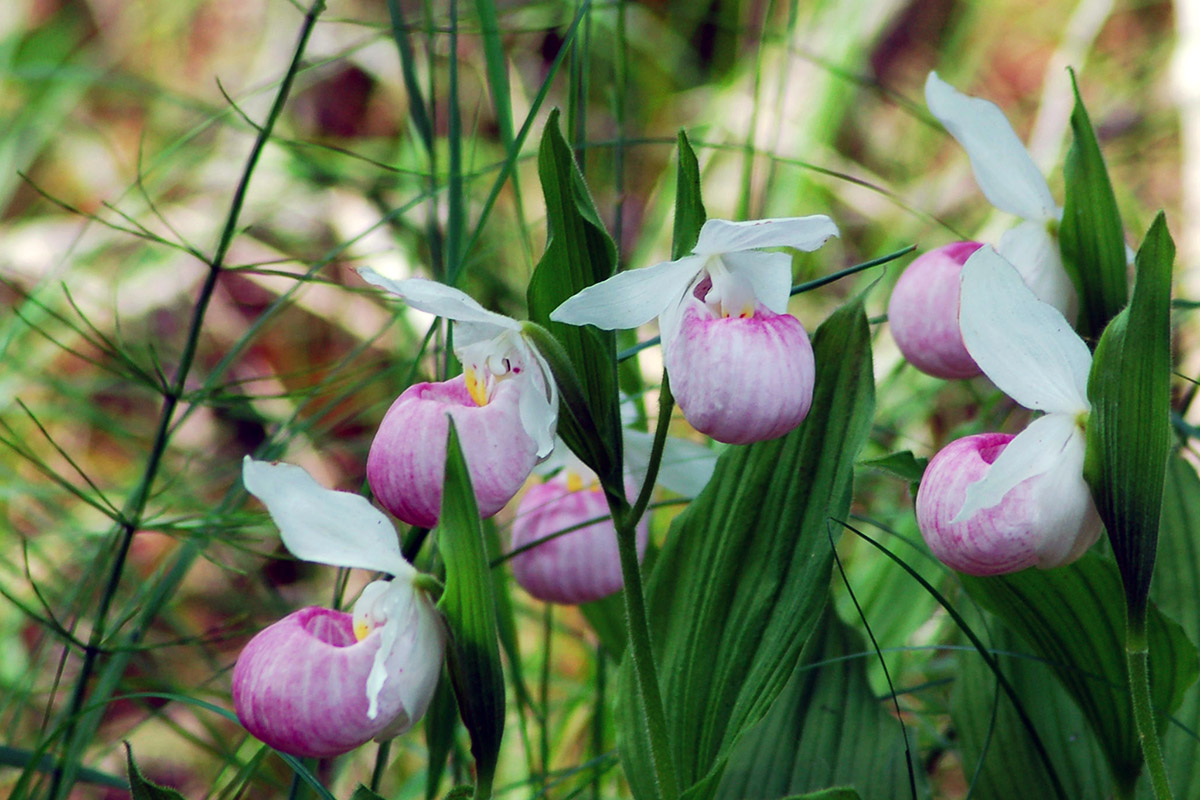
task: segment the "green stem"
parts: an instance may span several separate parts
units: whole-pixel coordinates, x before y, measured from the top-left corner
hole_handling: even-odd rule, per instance
[[[664,372],[655,438],[645,482],[632,508],[620,497],[606,493],[614,520],[622,520],[616,532],[624,585],[624,593],[630,650],[639,691],[643,702],[651,759],[660,796],[665,800],[674,800],[680,795],[671,752],[664,707],[653,653],[636,540],[636,527],[647,505],[661,461],[669,419],[674,405],[667,378]]]
[[[1168,778],[1154,717],[1149,684],[1148,644],[1146,638],[1144,621],[1138,625],[1136,620],[1130,620],[1126,633],[1126,658],[1134,716],[1142,746],[1144,760],[1150,777],[1154,797],[1158,800],[1171,800],[1173,796]]]
[[[227,255],[238,228],[238,223],[251,177],[289,94],[294,78],[301,66],[300,60],[318,16],[324,8],[324,0],[314,0],[305,17],[291,63],[283,79],[266,121],[259,131],[232,199],[228,215],[195,306],[174,381],[165,394],[154,438],[141,479],[122,512],[116,553],[96,612],[94,625],[66,715],[67,725],[63,738],[64,748],[59,768],[54,773],[49,792],[51,798],[65,797],[73,785],[76,766],[72,758],[76,728],[88,695],[87,686],[94,670],[106,632],[107,618],[123,573],[124,565],[136,531],[141,527],[142,518],[170,436],[172,418],[180,400],[185,394],[187,378],[194,360],[204,319]]]

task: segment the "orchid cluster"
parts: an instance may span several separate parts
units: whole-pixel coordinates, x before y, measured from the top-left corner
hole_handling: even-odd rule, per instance
[[[451,321],[455,354],[464,373],[447,381],[414,383],[394,401],[381,422],[367,457],[366,475],[375,499],[398,519],[416,527],[433,528],[441,513],[449,421],[455,423],[481,517],[494,516],[514,498],[540,460],[559,472],[525,492],[512,525],[513,570],[518,582],[533,596],[551,603],[584,604],[622,589],[623,580],[608,499],[590,469],[560,446],[553,462],[559,391],[546,357],[523,332],[521,322],[490,311],[457,289],[424,279],[393,280],[364,267],[362,279],[401,298],[409,306]],[[385,516],[360,496],[323,489],[299,467],[246,460],[244,486],[266,505],[288,548],[297,558],[388,573],[394,579],[366,585],[351,615],[322,608],[304,608],[264,630],[246,646],[234,671],[234,702],[246,729],[277,749],[298,755],[329,756],[404,732],[425,712],[440,671],[446,633],[427,593],[430,586],[400,554],[395,533]],[[813,352],[803,325],[785,312],[791,284],[791,256],[758,248],[784,246],[813,251],[837,231],[827,216],[738,223],[714,220],[704,226],[692,256],[614,277],[571,298],[551,315],[554,320],[612,328],[637,326],[659,315],[667,366],[684,416],[699,430],[723,442],[744,443],[782,436],[801,423],[811,404],[814,376]],[[674,439],[659,456],[662,484],[688,497],[698,493],[711,474],[715,455],[707,448]],[[650,466],[650,435],[627,430],[625,444],[628,491],[635,494]],[[649,530],[643,518],[636,534],[640,558]]]

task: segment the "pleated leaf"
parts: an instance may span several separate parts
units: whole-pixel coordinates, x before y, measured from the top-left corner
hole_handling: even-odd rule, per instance
[[[1117,568],[1111,559],[1090,553],[1070,566],[1046,571],[1032,570],[987,578],[960,576],[971,597],[1019,635],[1030,655],[1045,661],[1076,704],[1093,730],[1118,783],[1130,786],[1142,769],[1142,756],[1129,695],[1124,641],[1125,613]],[[1180,705],[1184,690],[1194,682],[1199,668],[1196,651],[1181,628],[1151,606],[1148,618],[1152,700],[1161,730],[1166,717]]]
[[[1124,307],[1127,297],[1127,263],[1123,229],[1113,190],[1091,121],[1080,97],[1073,70],[1071,76],[1076,103],[1070,120],[1074,140],[1064,164],[1065,198],[1060,236],[1064,266],[1080,291],[1080,330],[1086,336],[1094,337],[1103,331],[1109,320]]]
[[[681,130],[678,135],[678,153],[675,208],[673,225],[672,258],[679,259],[689,254],[697,243],[700,230],[706,220],[706,214],[701,195],[701,188],[698,161],[685,132]]]
[[[1084,471],[1111,542],[1129,606],[1131,629],[1136,633],[1144,616],[1154,564],[1166,464],[1170,445],[1170,288],[1174,246],[1161,211],[1150,227],[1136,257],[1136,283],[1129,306],[1115,317],[1105,330],[1096,349],[1088,384],[1088,395],[1093,407],[1087,427],[1087,448]]]
[[[1195,638],[1200,635],[1200,479],[1192,465],[1177,454],[1169,459],[1164,491],[1164,500],[1159,543],[1161,557],[1157,562],[1152,598],[1162,612],[1170,616]],[[1200,684],[1193,684],[1184,694],[1182,703],[1172,716],[1180,724],[1168,723],[1162,742],[1168,774],[1177,798],[1200,797],[1200,743],[1195,732],[1200,732]]]
[[[445,615],[450,635],[447,650],[447,666],[461,718],[471,738],[471,749],[476,765],[476,798],[489,798],[504,726],[505,691],[497,637],[497,626],[490,566],[484,550],[480,518],[455,426],[451,420],[447,447],[446,472],[441,513],[436,533],[438,548],[446,567],[446,587],[438,606]]]
[[[538,154],[538,169],[547,209],[548,239],[546,249],[531,278],[526,294],[530,320],[548,329],[564,349],[581,386],[584,407],[560,416],[558,432],[569,447],[596,471],[606,485],[620,492],[622,463],[615,333],[590,326],[574,326],[550,321],[549,315],[558,305],[581,290],[613,275],[616,263],[616,249],[599,216],[570,149],[559,130],[559,111],[552,111],[546,124]]]
[[[130,786],[130,793],[133,800],[184,800],[184,796],[175,789],[158,785],[148,780],[143,777],[134,760],[131,747],[126,742],[127,762],[127,767]]]
[[[995,675],[976,651],[961,653],[950,710],[963,755],[963,769],[973,788],[971,797],[980,800],[1053,797],[1049,789],[1053,784],[1026,728],[1022,725],[1008,697],[999,687]],[[1000,625],[993,626],[990,644],[999,661],[1002,672],[1014,688],[1034,726],[1068,798],[1101,798],[1111,795],[1112,781],[1104,755],[1084,716],[1061,684],[1055,679],[1050,666],[1036,658],[1002,653],[1023,654],[1026,648],[1020,639]]]
[[[862,636],[841,622],[829,606],[805,649],[803,660],[765,717],[743,734],[734,747],[715,796],[720,800],[769,800],[832,787],[853,787],[864,800],[892,800],[913,796],[906,759],[904,735],[901,726],[869,688],[862,654],[870,652]],[[920,765],[914,765],[914,774],[919,774]]]
[[[874,400],[869,331],[860,300],[835,311],[813,337],[817,369],[813,407],[806,421],[794,432],[776,440],[726,449],[708,486],[676,520],[646,585],[649,613],[675,769],[686,798],[712,797],[736,738],[765,715],[789,680],[826,603],[832,559],[831,544],[848,512],[854,461],[870,429]],[[657,798],[631,661],[626,656],[619,679],[617,728],[622,759],[636,798]]]

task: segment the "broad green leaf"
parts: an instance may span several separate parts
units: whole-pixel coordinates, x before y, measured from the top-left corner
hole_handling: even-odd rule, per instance
[[[700,230],[706,220],[706,214],[701,195],[701,184],[697,159],[685,132],[681,130],[678,135],[678,156],[675,205],[672,247],[672,259],[679,259],[689,254],[697,243]]]
[[[1178,622],[1194,638],[1200,635],[1200,480],[1194,467],[1176,453],[1168,462],[1161,525],[1160,552],[1151,594],[1160,610]],[[1200,684],[1193,684],[1184,694],[1182,703],[1173,716],[1178,723],[1170,722],[1163,734],[1162,742],[1168,773],[1177,798],[1200,797],[1200,743],[1196,732],[1200,731]]]
[[[960,653],[950,711],[963,752],[963,770],[973,789],[971,796],[977,800],[1006,800],[1044,797],[1052,782],[1039,755],[1006,694],[999,688],[995,675],[976,651]],[[994,625],[990,641],[1004,674],[1015,689],[1069,798],[1101,798],[1111,795],[1112,782],[1104,755],[1078,706],[1054,676],[1049,665],[1033,657],[1022,656],[1025,647],[1016,636],[1001,625]]]
[[[617,251],[595,208],[583,178],[559,129],[559,112],[553,110],[546,124],[538,154],[538,169],[547,208],[548,239],[546,249],[531,278],[527,292],[529,319],[548,329],[564,348],[578,378],[594,430],[585,430],[571,414],[560,415],[559,433],[570,448],[594,469],[607,486],[620,491],[622,462],[615,341],[615,333],[588,326],[573,326],[550,321],[549,315],[558,305],[581,290],[614,274]]]
[[[438,605],[445,615],[449,632],[447,665],[461,717],[471,739],[471,748],[476,764],[476,798],[489,798],[504,726],[505,692],[497,638],[496,614],[490,566],[484,550],[481,525],[467,467],[462,454],[456,429],[451,420],[447,446],[446,471],[441,514],[436,531],[438,547],[446,566],[445,590]]]
[[[623,655],[627,639],[624,599],[620,591],[603,599],[578,606],[580,611],[588,621],[610,657],[618,662]]]
[[[1079,328],[1085,336],[1096,337],[1127,302],[1127,265],[1122,223],[1102,154],[1072,71],[1071,78],[1076,101],[1070,122],[1074,140],[1064,164],[1065,198],[1060,238],[1064,265],[1080,292]]]
[[[987,578],[960,576],[966,589],[977,602],[997,616],[1022,638],[1030,654],[1045,661],[1077,704],[1095,734],[1118,784],[1131,785],[1141,770],[1142,756],[1129,695],[1124,636],[1125,609],[1121,601],[1120,578],[1114,562],[1091,552],[1069,566],[1051,570],[1030,570]],[[1196,651],[1180,627],[1151,606],[1148,621],[1152,699],[1162,729],[1167,714],[1179,707],[1183,692],[1195,679],[1199,668]]]
[[[833,786],[854,787],[863,797],[887,800],[912,796],[902,725],[868,686],[863,658],[874,658],[861,636],[847,627],[828,606],[818,627],[806,645],[802,661],[765,717],[742,735],[734,746],[716,794],[717,800],[771,800]],[[915,764],[912,772],[919,775],[920,765]]]
[[[424,719],[424,727],[426,742],[426,788],[425,795],[428,800],[434,800],[454,744],[458,718],[457,708],[451,683],[443,677],[439,682]]]
[[[919,483],[929,460],[925,458],[917,458],[911,451],[905,450],[879,458],[871,459],[861,462],[862,466],[877,469],[911,483]]]
[[[834,787],[800,795],[791,796],[783,800],[861,800],[859,793],[852,788],[846,787]]]
[[[812,411],[799,428],[781,439],[726,449],[708,486],[677,519],[647,582],[647,602],[675,768],[686,797],[711,797],[736,738],[765,715],[789,679],[828,599],[833,543],[848,512],[854,461],[870,429],[874,400],[869,331],[860,300],[840,308],[817,330],[814,341],[817,370]],[[657,797],[631,664],[627,656],[619,679],[617,724],[622,758],[635,798]]]
[[[1112,320],[1097,345],[1088,384],[1088,396],[1093,408],[1087,426],[1087,447],[1084,472],[1105,525],[1121,575],[1130,613],[1130,630],[1140,634],[1154,565],[1166,462],[1170,445],[1170,289],[1174,247],[1161,211],[1147,232],[1136,258],[1137,276],[1130,305]]]
[[[145,779],[140,772],[134,760],[130,746],[127,741],[125,745],[127,756],[127,765],[131,795],[133,800],[185,800],[182,794],[174,789],[160,786]]]

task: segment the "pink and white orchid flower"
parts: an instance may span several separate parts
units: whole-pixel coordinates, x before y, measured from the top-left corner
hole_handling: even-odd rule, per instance
[[[440,513],[449,415],[455,420],[481,516],[493,516],[517,493],[539,458],[545,457],[553,447],[558,408],[557,387],[541,354],[522,334],[520,321],[489,311],[458,289],[425,279],[391,280],[366,267],[358,271],[365,280],[399,296],[411,307],[454,321],[455,353],[464,366],[463,375],[445,382],[413,384],[395,400],[383,419],[368,455],[367,476],[374,494],[386,508],[406,523],[432,528]]]
[[[347,752],[372,739],[383,741],[405,732],[424,715],[436,687],[444,655],[445,633],[439,615],[425,591],[416,585],[418,573],[401,555],[395,530],[385,515],[359,495],[322,488],[304,469],[290,464],[256,461],[247,457],[243,464],[243,482],[248,491],[265,504],[289,552],[302,560],[392,574],[394,580],[370,582],[364,589],[351,614],[317,607],[303,608],[260,632],[242,650],[233,673],[233,700],[238,717],[249,732],[277,750],[304,757],[327,757]]]
[[[1085,447],[1084,427],[1090,408],[1086,390],[1092,355],[1059,310],[1037,299],[1013,267],[987,245],[969,258],[962,270],[960,323],[966,348],[985,374],[1003,391],[1026,408],[1046,412],[1017,435],[985,434],[959,439],[939,452],[927,467],[916,501],[917,524],[935,556],[953,568],[972,575],[1000,574],[1035,566],[1046,568],[1064,565],[1082,556],[1104,530],[1082,472]]]
[[[693,427],[719,441],[740,444],[775,438],[795,428],[808,415],[816,370],[806,329],[786,312],[791,283],[791,257],[786,253],[762,251],[758,248],[785,246],[805,251],[815,251],[838,232],[830,218],[819,215],[741,222],[711,219],[702,226],[694,252],[684,258],[618,274],[569,298],[550,315],[552,320],[575,325],[591,324],[606,330],[636,327],[658,317],[666,368],[678,407]]]
[[[1077,293],[1063,266],[1056,233],[1063,212],[1053,199],[1046,181],[1001,110],[989,101],[962,94],[931,72],[925,84],[926,101],[931,112],[966,150],[977,182],[985,197],[999,210],[1013,214],[1023,221],[1002,236],[997,249],[1016,269],[1037,298],[1059,310],[1072,323],[1079,307]]]

